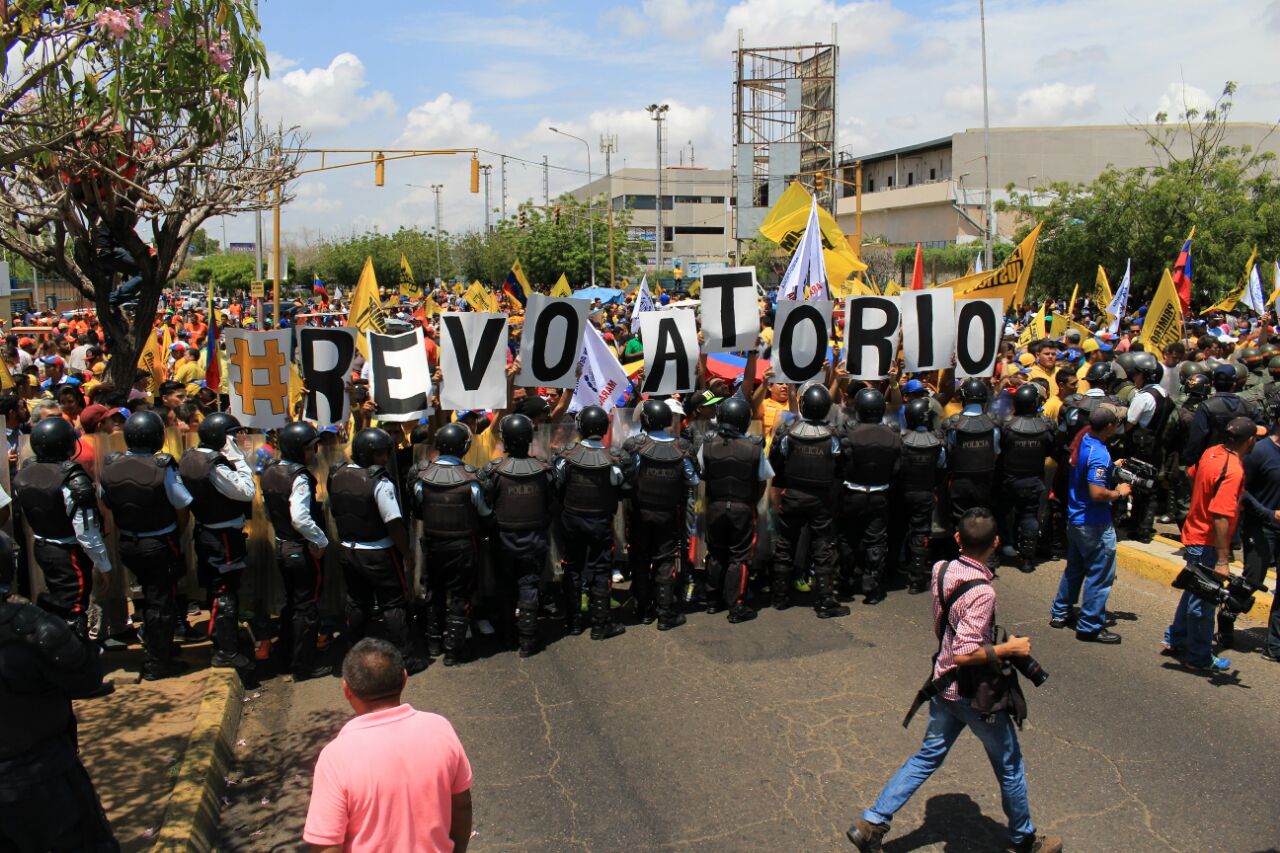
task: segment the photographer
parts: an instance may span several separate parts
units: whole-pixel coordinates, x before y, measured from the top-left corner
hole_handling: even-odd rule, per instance
[[[1250,417],[1236,417],[1226,425],[1224,443],[1210,446],[1188,471],[1193,483],[1190,510],[1181,530],[1187,570],[1215,583],[1228,580],[1231,550],[1245,479],[1241,457],[1249,454],[1258,436],[1266,434],[1265,428],[1257,426]],[[1192,588],[1184,589],[1172,623],[1165,632],[1164,647],[1167,653],[1184,657],[1184,663],[1191,668],[1213,672],[1226,671],[1230,666],[1229,659],[1212,655],[1215,603],[1203,597]]]
[[[952,745],[967,726],[982,743],[997,774],[1010,833],[1010,850],[1020,853],[1059,853],[1063,848],[1059,838],[1037,837],[1030,815],[1024,766],[1015,726],[1026,715],[1014,674],[1004,674],[1000,662],[1021,658],[1030,663],[1031,639],[1017,636],[996,644],[996,597],[989,564],[999,543],[996,518],[986,508],[973,508],[959,519],[956,536],[961,556],[953,561],[936,563],[933,575],[933,617],[940,648],[934,657],[930,681],[919,694],[911,713],[927,700],[929,705],[929,723],[921,748],[892,776],[875,803],[847,832],[848,839],[863,853],[879,852],[892,818],[943,763]],[[1003,692],[987,690],[994,684],[1008,688]]]

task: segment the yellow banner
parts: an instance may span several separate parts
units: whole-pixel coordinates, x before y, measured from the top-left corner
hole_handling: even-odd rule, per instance
[[[493,313],[499,311],[496,301],[477,279],[464,293],[464,297],[474,312]]]
[[[1255,246],[1245,266],[1244,275],[1236,289],[1231,292],[1222,300],[1212,306],[1208,310],[1229,312],[1233,311],[1237,304],[1242,300],[1249,285],[1249,275],[1257,256],[1257,247]]]
[[[1113,316],[1106,311],[1114,298],[1105,270],[1099,264],[1095,280],[1095,284],[1092,299],[1095,312],[1099,312],[1110,321]]]
[[[460,282],[455,282],[452,286],[452,291],[457,295],[463,295],[466,289],[464,285]]]
[[[896,281],[890,281],[885,286],[883,290],[883,295],[887,297],[901,294],[901,289]]]
[[[1046,303],[1042,302],[1040,307],[1019,338],[1018,349],[1026,349],[1033,341],[1042,339],[1046,337],[1045,322],[1045,307]]]
[[[1067,316],[1069,319],[1074,317],[1075,309],[1075,304],[1078,296],[1079,286],[1078,282],[1074,285],[1071,300],[1067,307]]]
[[[839,284],[833,284],[830,289],[833,298],[837,300],[855,296],[872,295],[881,295],[867,283],[852,277]]]
[[[1022,303],[1033,267],[1037,243],[1042,224],[1038,224],[1034,230],[1018,245],[1001,266],[994,270],[962,277],[937,286],[952,288],[957,299],[980,298],[1002,298],[1006,308]]]
[[[1055,340],[1059,340],[1065,333],[1068,327],[1069,318],[1066,313],[1059,311],[1054,314],[1048,333],[1048,337]]]
[[[553,297],[566,298],[572,296],[572,290],[567,280],[567,277],[562,273],[555,285],[552,288],[549,295]]]
[[[700,296],[702,284],[700,278],[693,281],[688,287],[687,294],[690,297],[696,297]]]
[[[759,233],[776,243],[789,254],[795,251],[803,236],[811,208],[811,197],[799,182],[795,180],[778,200],[760,226]],[[847,239],[838,226],[835,219],[825,210],[819,207],[818,216],[829,286],[844,282],[851,274],[868,269],[849,245]]]
[[[1166,347],[1182,338],[1183,320],[1180,301],[1168,269],[1166,268],[1146,313],[1139,337],[1147,350],[1156,353],[1158,357],[1163,357],[1163,352]]]
[[[416,283],[414,279],[413,273],[406,257],[402,254],[400,262],[400,269],[398,286],[400,295],[412,300],[417,300],[422,298],[422,292],[420,287]]]
[[[164,357],[159,340],[154,330],[147,336],[147,341],[140,355],[138,368],[150,374],[150,389],[152,393],[156,392],[165,378],[165,370]]]
[[[364,332],[386,333],[386,316],[379,295],[379,291],[371,257],[367,257],[350,304],[346,326],[358,330],[356,344],[360,353],[367,359],[369,355]]]

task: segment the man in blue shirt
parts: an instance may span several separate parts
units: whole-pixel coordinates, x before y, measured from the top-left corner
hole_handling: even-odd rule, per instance
[[[1269,438],[1258,440],[1253,450],[1244,458],[1245,490],[1242,501],[1240,530],[1243,543],[1244,577],[1255,590],[1265,583],[1267,570],[1275,566],[1280,559],[1280,431],[1273,427]],[[1275,596],[1270,612],[1268,632],[1261,655],[1269,661],[1280,662],[1280,596]],[[1219,641],[1230,647],[1231,629],[1234,625],[1234,614],[1224,622],[1223,616],[1229,612],[1224,608],[1219,615]]]
[[[1063,628],[1069,623],[1077,600],[1081,602],[1075,625],[1077,640],[1117,645],[1122,638],[1105,627],[1106,605],[1116,572],[1116,535],[1112,522],[1111,503],[1130,494],[1130,486],[1124,482],[1112,490],[1109,486],[1113,465],[1106,443],[1118,431],[1122,414],[1114,406],[1100,405],[1090,413],[1088,427],[1083,430],[1072,449],[1068,487],[1067,563],[1051,611],[1051,628]]]

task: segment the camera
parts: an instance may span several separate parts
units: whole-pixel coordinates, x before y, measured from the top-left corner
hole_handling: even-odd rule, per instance
[[[1224,585],[1221,580],[1202,569],[1184,568],[1171,584],[1174,588],[1188,590],[1199,597],[1223,608],[1233,614],[1249,612],[1254,606],[1256,592],[1266,592],[1266,586],[1253,587],[1244,577],[1233,575]]]
[[[1123,465],[1114,468],[1117,482],[1129,483],[1133,489],[1146,492],[1155,492],[1160,472],[1151,464],[1135,458],[1125,459]]]
[[[1006,658],[1004,662],[1011,666],[1021,675],[1038,688],[1048,680],[1050,674],[1030,655],[1023,657],[1016,657]],[[1005,642],[1009,639],[1007,632],[1002,628],[998,630],[1000,642]]]

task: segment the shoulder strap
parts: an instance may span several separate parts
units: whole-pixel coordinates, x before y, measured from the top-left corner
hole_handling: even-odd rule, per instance
[[[954,603],[964,594],[975,587],[990,584],[985,579],[972,579],[959,585],[945,598],[941,610],[941,621],[935,625],[935,632],[939,639],[939,654],[945,631],[949,623],[949,614]],[[941,596],[943,578],[946,571],[945,567],[939,574],[938,593]]]

